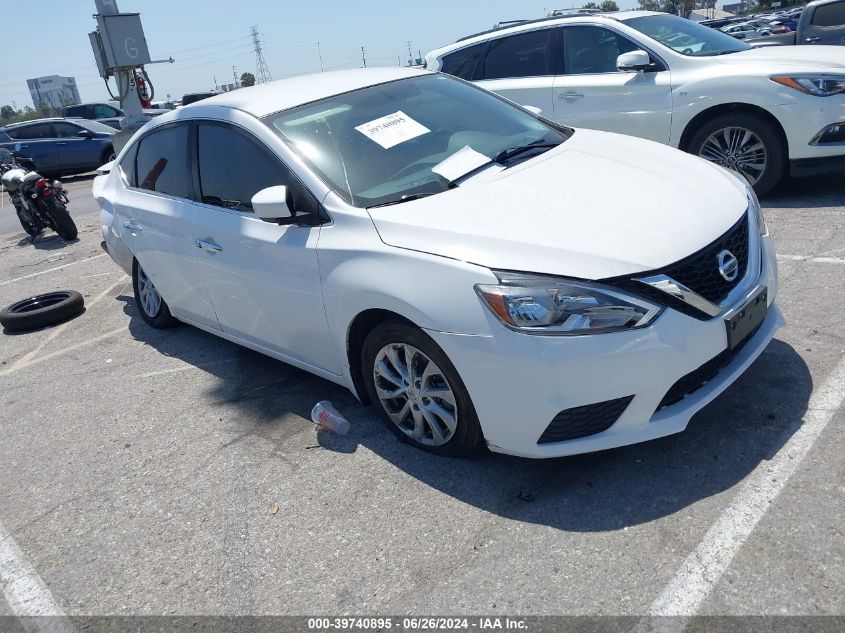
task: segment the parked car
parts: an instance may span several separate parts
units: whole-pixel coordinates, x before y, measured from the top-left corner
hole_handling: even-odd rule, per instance
[[[721,31],[738,39],[745,39],[749,37],[760,37],[770,35],[773,29],[770,24],[760,21],[751,21],[722,27]]]
[[[195,102],[215,96],[217,93],[212,91],[206,92],[185,94],[181,101],[181,105],[188,105]]]
[[[35,162],[36,170],[43,175],[53,177],[88,172],[112,160],[115,156],[112,144],[112,136],[116,131],[112,128],[94,121],[74,118],[48,118],[7,125],[0,129],[0,146],[5,148],[21,156],[30,158]]]
[[[544,116],[558,123],[629,134],[665,143],[739,171],[752,183],[759,194],[766,194],[788,172],[800,175],[841,168],[845,162],[845,49],[834,47],[773,47],[756,49],[721,32],[675,16],[653,12],[631,11],[611,14],[542,20],[481,34],[435,50],[426,56],[426,67],[456,75],[522,104],[540,108]]]
[[[303,76],[230,92],[152,120],[123,150],[109,172],[93,181],[108,253],[132,278],[139,317],[155,328],[180,320],[343,385],[377,408],[391,429],[408,443],[449,455],[471,454],[486,444],[493,450],[534,458],[594,451],[683,431],[692,415],[732,383],[764,348],[783,321],[775,302],[777,280],[774,248],[752,189],[737,174],[665,146],[626,136],[555,125],[491,93],[443,74],[402,68],[373,68]]]
[[[125,115],[122,109],[107,103],[88,103],[65,106],[62,110],[63,117],[83,118],[96,121],[113,128],[117,130],[121,129],[121,123]],[[152,107],[143,109],[144,114],[153,117],[157,116],[163,113],[166,109],[162,107]]]
[[[800,17],[796,17],[798,22],[794,32],[773,35],[761,41],[775,41],[781,44],[845,45],[845,0],[817,0],[806,5],[800,13]]]

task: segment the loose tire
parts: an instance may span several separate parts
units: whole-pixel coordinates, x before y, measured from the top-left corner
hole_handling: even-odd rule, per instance
[[[78,234],[78,230],[72,218],[68,212],[64,204],[55,200],[45,202],[48,212],[53,221],[54,227],[59,236],[68,242],[77,239]]]
[[[688,148],[689,152],[733,170],[743,175],[752,185],[758,196],[766,195],[785,175],[788,163],[788,153],[786,145],[780,134],[772,124],[761,117],[753,114],[738,113],[720,115],[703,124],[693,135]]]
[[[0,314],[0,323],[7,331],[23,331],[37,329],[63,322],[80,314],[84,311],[84,300],[80,293],[70,290],[63,290],[31,297],[14,303],[4,309]]]
[[[418,328],[399,321],[387,321],[377,326],[365,339],[362,352],[362,371],[369,398],[389,427],[400,439],[432,453],[457,457],[467,457],[479,453],[484,447],[483,435],[474,407],[459,374],[445,354],[431,338]]]
[[[179,322],[171,314],[168,306],[137,261],[133,259],[133,288],[136,306],[143,320],[152,327],[162,329],[172,326]]]

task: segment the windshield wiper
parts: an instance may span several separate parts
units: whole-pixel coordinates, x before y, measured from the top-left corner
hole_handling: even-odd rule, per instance
[[[377,204],[370,206],[366,208],[376,208],[395,205],[414,200],[430,196],[441,192],[428,192],[424,193],[418,193],[402,196],[401,198]]]
[[[548,149],[556,147],[561,143],[555,143],[543,142],[541,138],[540,140],[520,146],[507,148],[501,151],[492,158],[492,161],[497,163],[504,164],[515,157],[535,149]]]

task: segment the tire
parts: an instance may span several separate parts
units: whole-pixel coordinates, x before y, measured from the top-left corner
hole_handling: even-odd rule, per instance
[[[37,329],[63,322],[81,314],[84,310],[84,300],[80,293],[70,290],[62,290],[25,299],[12,304],[0,312],[0,323],[7,331],[23,331]]]
[[[435,454],[454,457],[470,457],[482,451],[485,445],[481,428],[472,401],[457,371],[439,346],[420,329],[401,321],[385,321],[372,330],[364,341],[362,352],[362,373],[369,398],[389,428],[403,441]],[[410,372],[397,371],[395,367],[403,363],[412,368]],[[404,389],[400,387],[401,375],[409,375],[413,379],[404,381]],[[402,390],[398,397],[383,399],[387,394]],[[454,428],[446,424],[451,415]],[[429,363],[434,363],[434,368],[428,373]],[[434,433],[437,428],[439,437]]]
[[[160,329],[171,327],[179,322],[170,313],[168,305],[158,293],[155,287],[146,275],[136,259],[133,262],[132,279],[135,302],[142,319],[150,326]]]
[[[116,159],[116,153],[113,148],[107,148],[103,153],[102,157],[102,161],[100,166],[108,163]]]
[[[64,204],[55,200],[45,201],[47,208],[47,212],[53,221],[54,227],[56,231],[64,240],[69,241],[77,239],[78,234],[78,230],[73,220],[67,210]]]
[[[788,161],[787,147],[780,133],[774,125],[757,115],[746,113],[720,115],[703,124],[693,135],[687,151],[740,173],[751,183],[758,196],[764,196],[781,181],[787,171]],[[764,166],[761,171],[747,165],[759,165],[760,152],[757,145],[762,145]],[[733,138],[742,141],[747,138],[747,142],[740,142],[736,150],[731,150]],[[746,167],[742,166],[738,159],[746,158]]]

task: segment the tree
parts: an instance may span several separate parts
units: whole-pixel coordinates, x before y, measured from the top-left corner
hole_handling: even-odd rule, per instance
[[[252,73],[244,72],[240,78],[240,82],[242,86],[247,87],[255,85],[255,77]]]
[[[603,0],[599,6],[600,10],[603,12],[610,12],[619,11],[619,7],[615,0]]]
[[[591,1],[584,4],[583,4],[582,8],[587,9],[598,9],[599,7],[596,3]]]
[[[10,119],[15,116],[15,112],[11,105],[4,105],[0,110],[0,118],[6,120]]]

